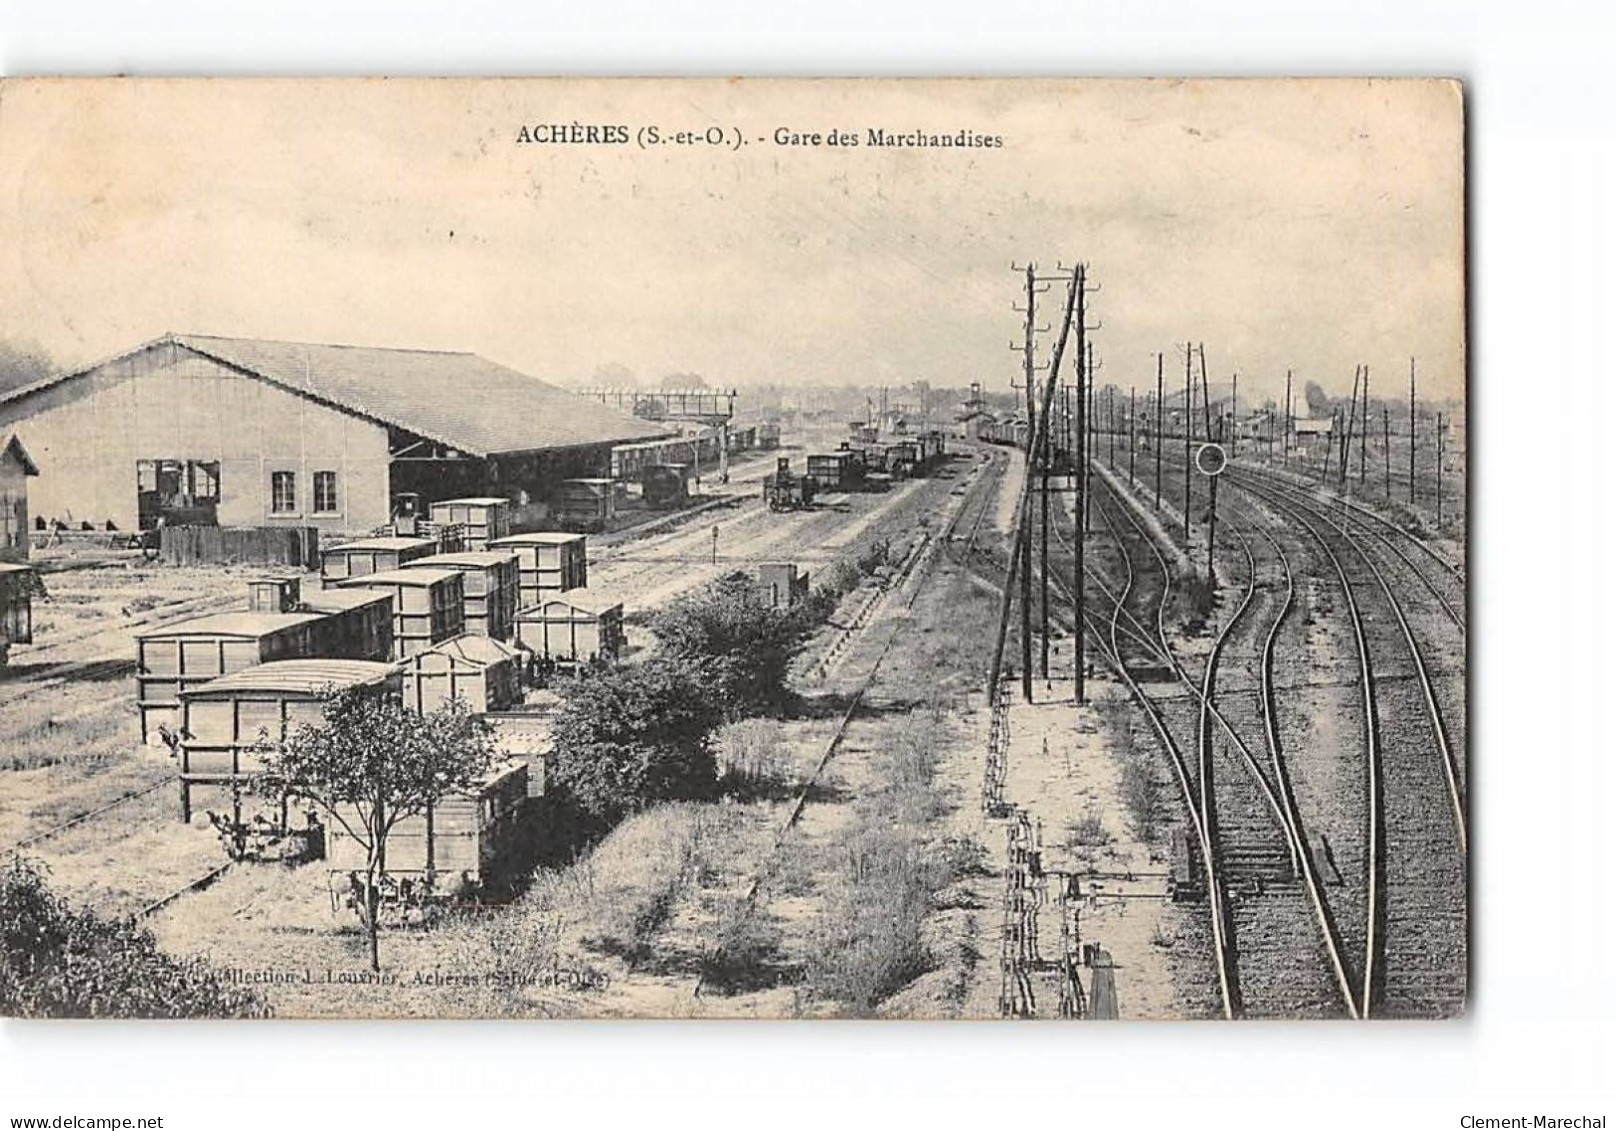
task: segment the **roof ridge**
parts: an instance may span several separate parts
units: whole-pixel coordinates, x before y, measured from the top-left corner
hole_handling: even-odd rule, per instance
[[[439,349],[410,346],[380,346],[341,342],[327,342],[247,336],[210,334],[191,331],[170,331],[163,337],[177,342],[189,339],[204,339],[214,341],[257,343],[269,345],[312,347],[326,349],[345,349],[395,353],[418,353],[449,356],[466,356],[483,357],[472,350],[462,349]]]

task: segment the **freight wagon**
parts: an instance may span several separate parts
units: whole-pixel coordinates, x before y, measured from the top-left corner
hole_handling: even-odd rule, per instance
[[[406,659],[443,641],[462,634],[465,629],[464,578],[458,569],[406,568],[359,576],[339,583],[344,588],[362,588],[386,593],[391,596],[393,609],[393,659]]]
[[[673,509],[687,505],[689,501],[689,481],[690,473],[688,465],[679,462],[647,466],[641,476],[643,498],[647,506],[656,509]]]
[[[585,535],[562,532],[531,532],[500,539],[492,547],[495,551],[516,553],[519,565],[520,607],[525,608],[536,604],[548,593],[565,591],[588,586],[587,541]]]
[[[0,665],[5,664],[12,644],[32,643],[32,597],[39,584],[37,574],[31,566],[8,562],[0,562]]]
[[[411,562],[437,553],[440,545],[435,538],[388,536],[362,539],[328,548],[321,552],[321,576],[323,585],[333,585],[351,578],[398,569]]]
[[[322,641],[321,627],[326,616],[312,612],[226,612],[175,622],[136,637],[136,695],[143,743],[166,730],[175,734],[180,729],[182,701],[185,691],[221,677],[266,663],[315,656]]]
[[[511,502],[504,497],[471,497],[444,500],[431,504],[430,515],[433,526],[438,528],[459,527],[463,549],[476,551],[486,550],[492,542],[509,534],[511,523]]]
[[[567,529],[599,532],[605,529],[616,515],[617,482],[607,478],[577,478],[563,481],[558,492],[556,511],[559,522]]]
[[[466,631],[499,640],[510,640],[514,631],[514,619],[520,603],[520,575],[517,555],[511,550],[486,550],[436,555],[410,563],[405,569],[439,569],[454,570],[463,573],[464,621]]]
[[[329,630],[318,654],[326,658],[386,661],[392,657],[394,649],[393,599],[390,593],[359,588],[315,590],[302,598],[296,610],[325,614],[332,626]]]
[[[312,659],[290,659],[262,663],[187,688],[180,693],[179,775],[181,819],[189,823],[192,812],[192,791],[196,786],[233,788],[245,783],[263,770],[262,743],[281,741],[300,725],[319,725],[322,720],[322,700],[335,693],[351,690],[368,694],[398,695],[400,676],[392,664],[364,661]]]
[[[757,438],[757,446],[760,451],[776,450],[780,447],[781,439],[781,429],[779,423],[766,422],[758,425]]]
[[[412,657],[401,666],[401,694],[406,708],[421,714],[429,714],[455,699],[461,700],[474,713],[508,710],[520,701],[523,656],[514,646],[485,636],[466,634],[445,642]]]
[[[858,454],[847,450],[832,453],[812,454],[807,457],[807,478],[813,482],[816,493],[843,493],[861,490],[864,484],[865,464]]]
[[[470,790],[445,797],[423,813],[401,820],[387,836],[386,876],[396,880],[402,877],[431,877],[430,892],[440,895],[467,895],[477,892],[501,891],[513,877],[520,848],[521,823],[529,792],[526,763],[514,762],[497,768]],[[345,832],[339,821],[332,823],[327,842],[328,865],[333,872],[363,872],[369,863],[366,848]]]
[[[559,666],[574,666],[599,660],[616,661],[625,642],[622,603],[583,590],[576,590],[563,594],[547,595],[540,603],[519,613],[517,621],[517,641],[537,656]]]

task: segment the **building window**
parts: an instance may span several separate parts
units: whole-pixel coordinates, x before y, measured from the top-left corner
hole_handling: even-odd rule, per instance
[[[333,514],[338,512],[337,473],[333,471],[316,471],[313,476],[313,488],[314,512],[321,514]]]
[[[297,509],[295,472],[290,471],[276,471],[271,473],[271,514],[295,514]]]

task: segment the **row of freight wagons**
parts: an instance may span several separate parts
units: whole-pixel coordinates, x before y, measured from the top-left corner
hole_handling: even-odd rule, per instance
[[[456,677],[443,669],[412,678],[411,668],[379,662],[305,659],[271,662],[216,679],[185,695],[185,740],[181,747],[181,817],[189,823],[193,788],[213,786],[229,788],[263,771],[261,752],[265,740],[279,740],[303,724],[319,722],[323,698],[333,691],[399,697],[408,705],[430,708],[431,703],[410,697],[431,693]],[[513,855],[519,818],[528,799],[542,791],[543,774],[530,774],[531,761],[513,759],[501,764],[470,790],[444,798],[427,812],[402,821],[388,836],[388,870],[391,875],[428,873],[457,879],[462,888],[487,888],[501,881]],[[366,866],[366,850],[333,821],[326,829],[325,857],[332,871],[358,870]],[[505,646],[468,637],[459,642],[476,662],[490,661],[512,679],[515,671],[496,651]]]
[[[181,693],[210,680],[265,663],[289,659],[325,659],[387,662],[416,661],[470,635],[500,642],[511,641],[561,665],[617,655],[622,639],[622,606],[583,591],[588,579],[584,539],[579,535],[529,534],[501,539],[497,549],[442,555],[421,552],[435,547],[429,539],[371,539],[327,549],[324,559],[325,588],[304,595],[298,579],[264,579],[250,583],[248,610],[216,614],[167,625],[140,636],[136,642],[136,688],[144,741],[178,725]]]

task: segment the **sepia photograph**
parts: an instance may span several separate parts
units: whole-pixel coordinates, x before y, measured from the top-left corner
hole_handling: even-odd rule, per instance
[[[1450,78],[1143,79],[21,78],[0,79],[0,1016],[28,1018],[1442,1021],[1458,1027],[1471,1002],[1470,480],[1465,86]]]

